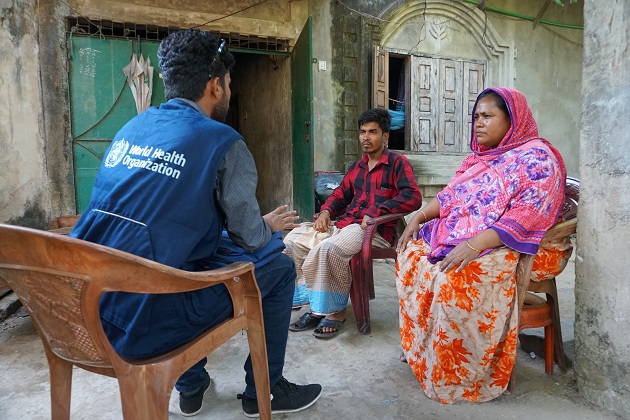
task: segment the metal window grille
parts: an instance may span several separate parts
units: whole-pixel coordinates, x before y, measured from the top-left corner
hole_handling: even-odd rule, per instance
[[[110,38],[138,39],[143,40],[159,41],[171,33],[180,30],[180,28],[146,24],[142,24],[104,20],[87,19],[80,17],[66,17],[66,31],[81,34]],[[233,48],[275,52],[288,52],[292,50],[291,40],[286,38],[267,37],[229,32],[209,31],[208,32],[226,40],[228,47]]]

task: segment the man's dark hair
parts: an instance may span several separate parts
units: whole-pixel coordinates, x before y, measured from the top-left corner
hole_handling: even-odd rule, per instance
[[[224,88],[224,77],[232,68],[235,62],[233,55],[228,51],[226,42],[213,35],[196,29],[188,29],[175,32],[169,35],[161,41],[158,51],[158,60],[165,88],[166,99],[183,98],[195,101],[201,98],[209,78],[219,77],[221,84]]]
[[[376,122],[379,126],[383,133],[389,133],[391,125],[391,117],[388,111],[382,108],[372,108],[364,112],[358,119],[358,126],[359,128],[366,123],[371,122]]]
[[[509,121],[511,117],[507,106],[505,101],[501,95],[496,92],[492,90],[486,90],[479,95],[477,102],[483,98],[488,97],[494,100],[496,105],[506,116]]]

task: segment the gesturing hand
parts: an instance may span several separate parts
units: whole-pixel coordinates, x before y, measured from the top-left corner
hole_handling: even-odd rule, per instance
[[[290,211],[285,211],[288,209],[288,205],[284,205],[277,208],[271,212],[263,216],[263,218],[269,225],[273,231],[279,231],[288,229],[292,229],[297,227],[300,225],[295,223],[299,218],[294,210]]]

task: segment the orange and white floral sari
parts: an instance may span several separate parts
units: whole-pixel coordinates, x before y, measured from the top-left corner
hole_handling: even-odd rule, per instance
[[[451,403],[464,399],[477,402],[487,401],[496,398],[506,389],[516,357],[518,318],[513,304],[516,291],[515,276],[518,253],[507,247],[499,248],[473,261],[460,273],[439,271],[439,265],[430,263],[426,255],[430,250],[422,238],[408,243],[406,250],[399,254],[397,266],[397,286],[400,304],[400,330],[403,349],[409,364],[427,396],[442,403]]]
[[[513,308],[516,294],[515,273],[519,253],[506,247],[496,249],[472,262],[459,274],[452,270],[448,273],[439,272],[438,265],[431,264],[426,257],[429,248],[421,238],[416,241],[410,241],[397,260],[397,286],[400,304],[400,332],[403,349],[409,364],[428,397],[443,403],[452,403],[462,399],[478,402],[488,401],[497,397],[506,389],[516,357],[518,318]],[[572,252],[571,241],[563,240],[540,248],[535,258],[531,279],[535,281],[549,280],[562,272]]]

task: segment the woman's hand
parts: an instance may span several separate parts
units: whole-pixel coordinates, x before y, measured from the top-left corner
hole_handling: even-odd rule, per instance
[[[503,245],[497,232],[492,229],[487,229],[473,237],[460,243],[439,263],[440,271],[447,272],[457,266],[456,273],[462,271],[467,265],[481,254],[485,250],[489,248],[495,248]]]
[[[407,244],[410,239],[417,239],[420,227],[419,223],[414,223],[412,219],[410,224],[407,225],[399,239],[396,248],[396,252],[401,252],[405,250]]]
[[[483,251],[475,249],[467,244],[467,240],[458,244],[441,262],[439,267],[440,271],[447,272],[458,265],[460,266],[455,271],[457,274],[461,271]]]
[[[440,208],[439,201],[434,196],[428,204],[417,211],[406,227],[397,244],[396,248],[397,252],[401,252],[405,250],[407,244],[410,239],[417,240],[420,226],[439,216]]]

